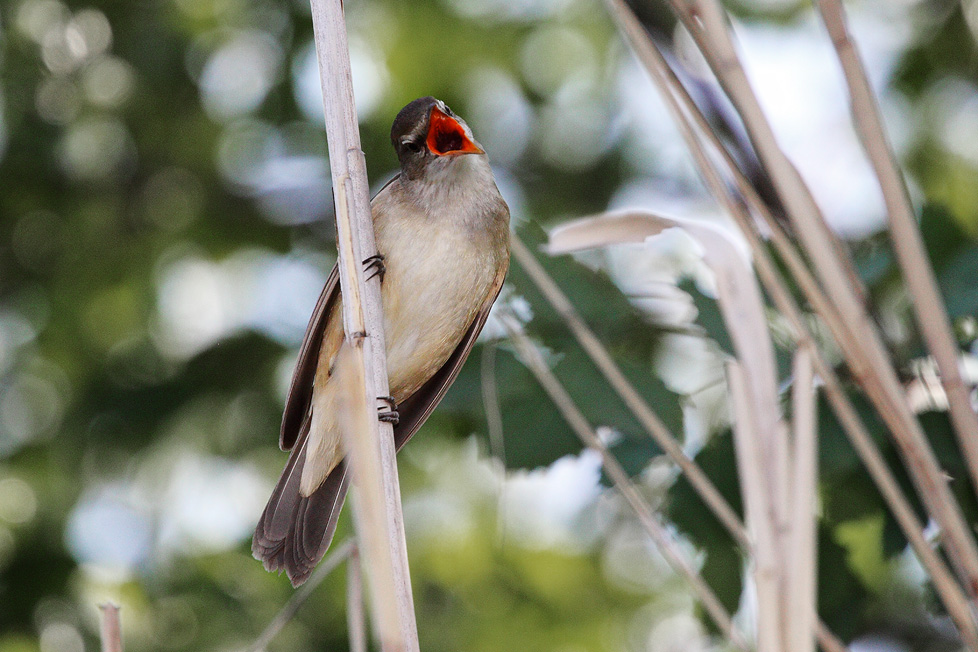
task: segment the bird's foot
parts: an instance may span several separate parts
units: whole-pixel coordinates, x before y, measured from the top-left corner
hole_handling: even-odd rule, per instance
[[[399,424],[399,415],[397,409],[397,405],[393,396],[380,396],[377,400],[385,403],[388,409],[383,409],[382,407],[378,407],[378,418],[380,421],[390,423],[395,426]]]
[[[364,267],[364,273],[371,272],[366,278],[365,281],[369,281],[375,276],[379,277],[379,279],[382,283],[386,272],[386,267],[384,261],[384,257],[378,253],[365,259],[362,263]]]

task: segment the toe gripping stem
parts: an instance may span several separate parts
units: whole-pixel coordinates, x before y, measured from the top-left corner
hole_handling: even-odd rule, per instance
[[[386,268],[383,255],[376,254],[363,260],[362,264],[365,274],[369,272],[369,274],[365,279],[365,281],[369,281],[375,276],[379,277],[380,281],[382,282],[386,272]]]
[[[396,403],[394,397],[390,396],[380,396],[377,400],[386,404],[386,410],[383,406],[378,406],[378,419],[381,421],[390,423],[395,426],[399,423],[399,416]]]

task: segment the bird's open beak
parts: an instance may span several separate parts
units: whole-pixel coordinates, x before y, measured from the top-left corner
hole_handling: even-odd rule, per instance
[[[483,150],[476,145],[467,137],[463,128],[455,119],[443,112],[436,106],[431,109],[427,139],[427,148],[434,154],[439,156],[469,154],[484,154]]]

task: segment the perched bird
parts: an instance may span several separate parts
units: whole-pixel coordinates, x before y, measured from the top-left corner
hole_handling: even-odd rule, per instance
[[[406,105],[392,122],[391,137],[401,170],[370,202],[379,256],[363,262],[380,276],[388,370],[392,409],[380,416],[394,422],[394,437],[398,450],[418,430],[451,385],[473,345],[502,286],[509,265],[509,209],[499,193],[487,157],[464,121],[437,99],[425,96]],[[297,361],[283,417],[280,446],[292,453],[255,530],[252,551],[269,571],[285,571],[295,587],[305,581],[330,544],[349,483],[336,404],[345,386],[340,382],[344,336],[338,270],[334,266],[311,317]]]

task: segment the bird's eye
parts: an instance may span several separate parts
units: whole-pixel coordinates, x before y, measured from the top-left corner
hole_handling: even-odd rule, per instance
[[[402,143],[405,149],[413,153],[417,153],[421,150],[421,146],[417,141],[409,140]]]

